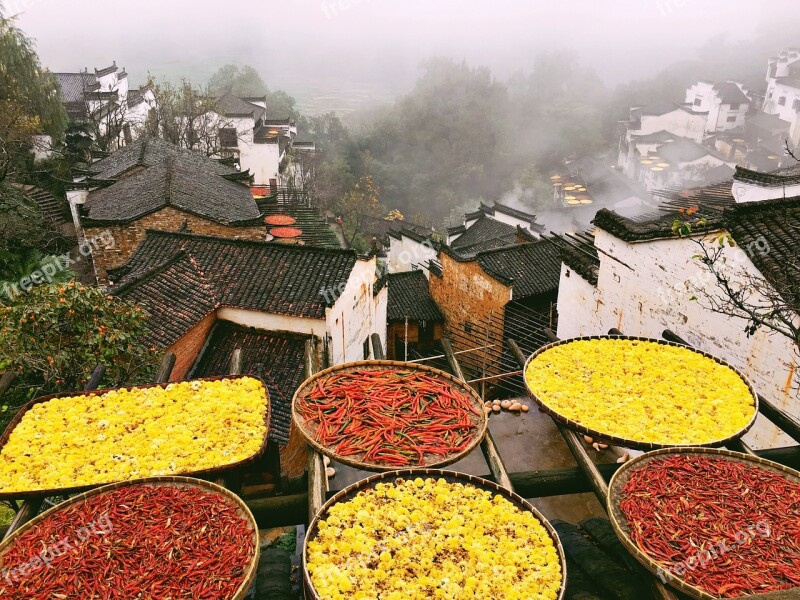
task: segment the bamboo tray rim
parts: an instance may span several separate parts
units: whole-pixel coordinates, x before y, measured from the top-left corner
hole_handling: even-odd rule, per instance
[[[757,468],[776,472],[800,484],[800,472],[780,464],[762,458],[724,449],[706,448],[686,446],[654,450],[632,459],[615,472],[609,484],[606,507],[613,529],[624,546],[647,570],[657,576],[662,565],[637,547],[630,536],[628,522],[619,506],[622,499],[622,489],[633,472],[646,467],[650,461],[668,456],[691,454],[718,457]],[[722,600],[722,599],[688,583],[673,573],[665,578],[667,584],[693,598],[700,600]],[[782,592],[798,592],[800,586]]]
[[[0,436],[0,452],[4,448],[14,429],[33,406],[53,399],[66,397],[92,395],[102,395],[109,392],[121,390],[146,389],[157,387],[165,388],[170,384],[198,382],[208,382],[239,379],[247,377],[258,380],[262,384],[266,400],[266,410],[264,416],[264,421],[266,429],[259,449],[249,457],[231,464],[188,472],[175,473],[167,476],[201,477],[216,475],[244,467],[253,463],[265,452],[268,443],[271,418],[271,401],[268,387],[264,381],[259,377],[247,374],[220,376],[133,386],[124,386],[76,392],[62,392],[35,398],[23,405]],[[7,492],[0,492],[0,500],[34,498],[79,493],[111,484],[138,481],[143,478],[137,478],[118,482],[107,482],[62,488]]]
[[[596,335],[571,338],[550,343],[536,350],[527,360],[524,366],[522,375],[525,388],[528,394],[541,408],[545,412],[558,421],[583,434],[627,448],[644,450],[667,449],[677,447],[684,447],[711,448],[725,445],[739,439],[753,427],[759,415],[759,404],[758,395],[751,381],[738,369],[726,361],[704,351],[671,341],[641,336]],[[726,438],[699,443],[687,444],[644,442],[613,435],[590,428],[569,418],[558,412],[547,404],[531,389],[526,376],[529,366],[538,356],[555,347],[578,341],[588,341],[591,340],[614,340],[651,342],[666,346],[676,347],[688,350],[710,359],[736,373],[749,389],[753,404],[754,411],[751,419],[742,429]]]
[[[474,403],[475,408],[479,410],[481,414],[475,414],[477,428],[469,444],[463,451],[452,454],[424,465],[409,465],[401,467],[411,469],[438,468],[457,462],[472,452],[484,439],[488,430],[488,419],[483,409],[485,404],[475,390],[464,381],[446,372],[424,365],[399,361],[381,360],[364,360],[346,363],[327,368],[306,379],[296,390],[292,400],[292,420],[307,443],[315,450],[342,464],[363,470],[378,472],[398,470],[398,466],[363,461],[350,457],[342,457],[331,448],[322,445],[314,439],[314,435],[305,419],[301,417],[298,411],[298,405],[302,396],[321,379],[335,373],[384,367],[395,368],[401,370],[425,372],[445,380],[454,387],[467,394]]]
[[[326,502],[310,523],[304,540],[302,554],[302,565],[304,585],[312,600],[323,600],[313,586],[307,566],[308,543],[316,537],[319,522],[325,517],[332,506],[341,501],[349,500],[359,492],[373,487],[378,483],[387,479],[430,477],[457,483],[470,484],[477,488],[502,495],[513,504],[517,509],[532,513],[547,531],[556,550],[561,570],[561,581],[557,600],[563,600],[566,592],[567,576],[566,556],[556,530],[548,520],[529,502],[514,492],[496,483],[473,475],[447,470],[425,468],[417,469],[404,468],[392,471],[381,472],[343,488]]]
[[[254,548],[253,555],[247,568],[244,579],[230,600],[244,600],[250,587],[255,579],[260,555],[260,542],[258,526],[254,516],[243,500],[235,494],[223,487],[203,480],[182,476],[157,476],[133,481],[117,482],[98,487],[75,496],[45,511],[23,525],[0,543],[0,565],[2,565],[4,555],[19,537],[45,519],[57,512],[84,501],[91,497],[109,492],[123,487],[138,486],[194,487],[217,493],[223,497],[226,502],[235,506],[239,515],[243,517],[253,529],[252,539]]]

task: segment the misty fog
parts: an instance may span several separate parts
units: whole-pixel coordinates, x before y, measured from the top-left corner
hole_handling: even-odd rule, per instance
[[[396,209],[410,219],[436,227],[452,225],[481,202],[498,201],[539,214],[548,227],[563,231],[591,221],[592,207],[580,207],[564,218],[553,198],[552,178],[566,172],[574,159],[589,159],[604,188],[625,188],[617,196],[648,196],[618,172],[599,173],[617,168],[620,122],[629,118],[631,107],[661,102],[683,103],[686,88],[698,80],[737,81],[756,94],[764,92],[767,59],[799,43],[800,3],[781,0],[760,3],[724,0],[645,0],[530,2],[331,0],[226,3],[187,0],[120,2],[93,0],[6,0],[6,13],[17,15],[16,24],[35,40],[41,63],[53,72],[74,72],[116,64],[126,69],[132,86],[150,81],[189,82],[202,88],[223,65],[252,66],[265,84],[249,94],[280,91],[281,96],[268,107],[269,116],[297,118],[300,138],[316,141],[324,157],[317,184],[321,207],[336,211],[340,199],[366,176],[376,183],[383,214]],[[648,199],[632,213],[651,210]]]

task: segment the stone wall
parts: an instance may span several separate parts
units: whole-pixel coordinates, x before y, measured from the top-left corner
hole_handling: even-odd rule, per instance
[[[147,230],[176,231],[186,222],[189,232],[222,237],[255,240],[265,240],[266,230],[265,226],[235,227],[223,225],[179,210],[173,207],[166,207],[128,224],[119,226],[84,227],[85,237],[91,239],[108,230],[114,238],[114,245],[99,249],[92,255],[98,280],[102,284],[108,283],[107,270],[121,266],[126,262],[144,240]]]

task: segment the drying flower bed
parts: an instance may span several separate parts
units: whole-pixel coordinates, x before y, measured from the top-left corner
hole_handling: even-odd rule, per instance
[[[783,473],[734,460],[723,455],[667,454],[663,457],[656,457],[632,471],[622,490],[619,507],[626,519],[630,537],[639,549],[660,565],[659,573],[663,579],[677,578],[715,597],[729,598],[790,589],[800,586],[800,478],[792,480]]]
[[[442,464],[475,446],[485,433],[486,421],[481,402],[450,381],[430,371],[381,366],[339,370],[319,377],[313,384],[300,389],[295,402],[295,413],[302,431],[324,451],[336,458],[379,467],[396,468],[401,466]]]
[[[326,600],[342,600],[354,598],[380,598],[388,600],[428,600],[432,598],[489,598],[509,600],[553,600],[559,597],[562,579],[559,555],[548,531],[533,513],[523,510],[505,498],[469,484],[449,483],[444,479],[416,478],[412,481],[398,478],[388,483],[377,483],[374,488],[361,491],[349,501],[334,503],[317,523],[316,536],[307,542],[306,568],[317,597]]]
[[[736,436],[752,424],[755,414],[755,401],[751,389],[735,370],[688,348],[635,339],[606,338],[577,340],[555,345],[532,357],[527,366],[525,376],[528,389],[537,401],[558,415],[599,435],[646,444],[665,445],[712,444]]]
[[[195,486],[135,484],[96,493],[68,506],[55,509],[4,544],[0,557],[3,575],[0,579],[0,597],[14,600],[50,600],[56,598],[109,599],[122,598],[227,600],[244,597],[241,589],[249,580],[257,550],[255,532],[251,517],[237,503],[217,492]]]
[[[98,395],[89,394],[55,398],[31,406],[16,425],[0,453],[0,494],[83,487],[152,476],[198,472],[240,462],[259,453],[267,431],[267,394],[262,381],[249,377],[231,379],[174,383],[169,385],[115,390]]]

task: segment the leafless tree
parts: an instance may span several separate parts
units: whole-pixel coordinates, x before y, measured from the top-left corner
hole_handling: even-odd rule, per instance
[[[194,87],[188,80],[183,80],[180,85],[174,86],[168,82],[157,83],[151,78],[148,84],[155,98],[154,106],[150,112],[145,128],[149,135],[163,139],[181,147],[201,152],[209,156],[224,156],[231,146],[221,131],[235,132],[236,140],[241,142],[245,133],[238,131],[234,122],[217,112],[217,99],[204,90]]]

